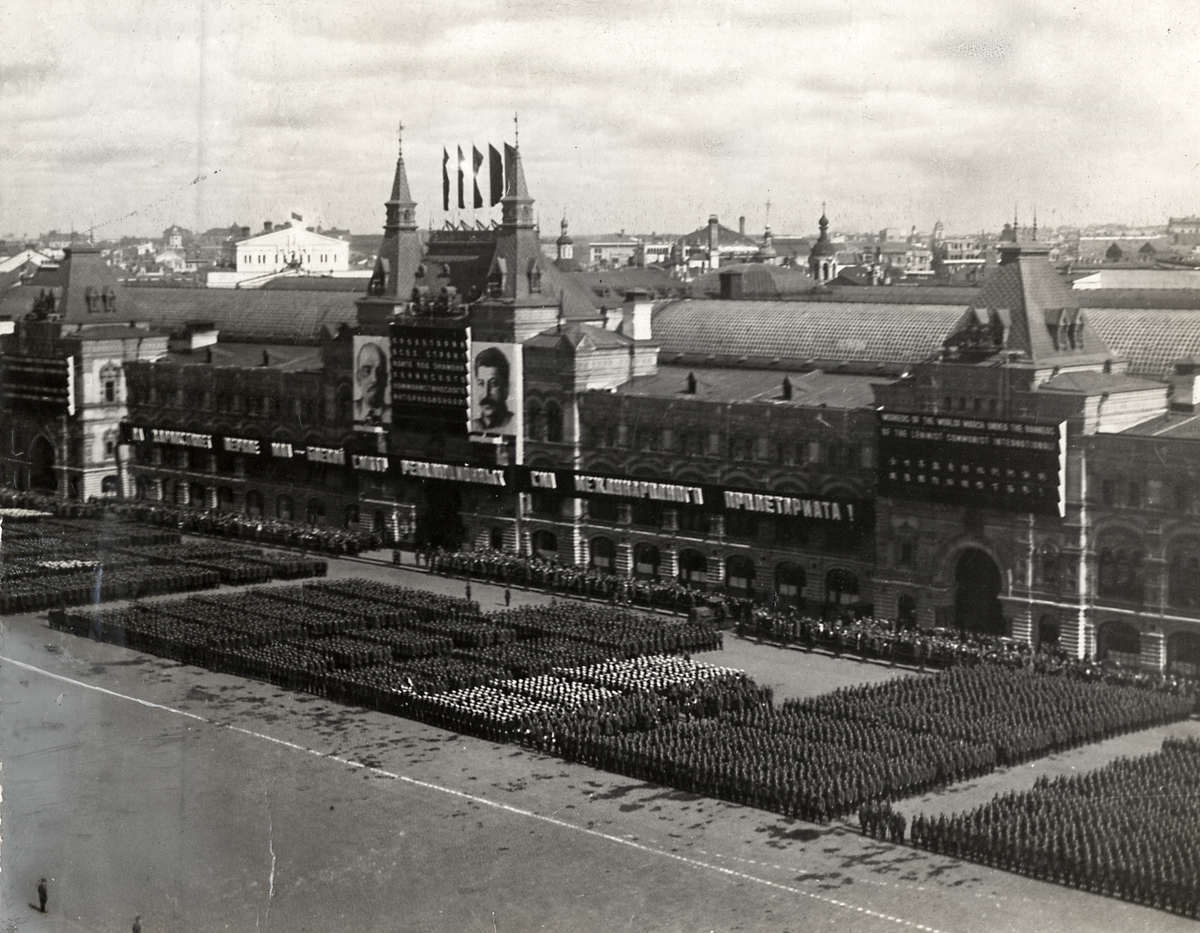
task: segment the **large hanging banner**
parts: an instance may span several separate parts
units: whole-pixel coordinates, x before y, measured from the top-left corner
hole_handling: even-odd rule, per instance
[[[353,371],[354,413],[354,422],[356,429],[387,426],[391,424],[392,406],[390,382],[390,350],[388,338],[383,336],[358,336],[353,337],[354,367]]]
[[[391,378],[392,423],[399,428],[464,436],[467,431],[469,417],[470,377],[470,327],[459,321],[435,322],[431,320],[419,324],[406,322],[393,324],[391,335]]]
[[[471,346],[471,412],[470,433],[474,436],[520,437],[522,432],[523,397],[522,347],[518,344],[473,342]]]
[[[994,420],[924,413],[884,411],[878,415],[878,493],[887,497],[922,499],[955,505],[1002,510],[1064,515],[1065,509],[1065,479],[1066,423],[1044,423]]]

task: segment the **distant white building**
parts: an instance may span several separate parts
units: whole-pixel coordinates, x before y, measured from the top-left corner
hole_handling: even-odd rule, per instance
[[[273,229],[237,243],[236,248],[236,269],[239,274],[265,275],[291,268],[307,274],[331,274],[349,271],[349,242],[320,234],[300,226],[287,226]]]
[[[39,267],[53,261],[49,255],[33,249],[27,248],[11,256],[0,257],[0,273],[4,273],[19,270],[27,266],[34,266]]]

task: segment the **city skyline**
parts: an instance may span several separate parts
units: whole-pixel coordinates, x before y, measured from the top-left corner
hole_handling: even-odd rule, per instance
[[[777,232],[812,233],[824,201],[836,229],[929,228],[940,218],[949,232],[996,230],[1018,207],[1024,223],[1036,207],[1042,226],[1114,222],[1148,225],[1200,209],[1195,143],[1200,120],[1184,103],[1200,26],[1166,3],[1149,3],[1133,18],[1113,2],[1067,11],[1039,3],[997,3],[963,27],[949,3],[889,4],[884,10],[835,3],[798,14],[785,6],[719,4],[704,11],[671,3],[623,17],[621,3],[562,4],[548,19],[543,5],[478,2],[339,10],[308,3],[199,4],[166,21],[145,4],[121,2],[106,8],[51,1],[34,37],[10,31],[0,68],[0,94],[10,129],[0,147],[0,231],[94,230],[97,238],[154,234],[173,222],[198,230],[238,222],[254,229],[298,206],[328,224],[366,233],[379,225],[401,119],[406,163],[421,225],[441,226],[441,149],[513,140],[513,113],[520,113],[522,156],[543,230],[552,230],[564,211],[574,231],[690,231],[714,213],[729,227],[742,215],[754,235],[769,221]],[[17,6],[0,2],[9,23],[20,19]],[[497,210],[459,215],[488,220]]]

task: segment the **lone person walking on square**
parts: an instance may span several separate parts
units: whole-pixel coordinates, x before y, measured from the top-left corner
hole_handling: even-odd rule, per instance
[[[43,914],[47,912],[47,902],[48,898],[47,879],[42,876],[37,885],[37,892],[39,904],[38,908]]]
[[[505,603],[506,607],[511,607],[512,595],[511,591],[507,586],[504,591],[504,595]]]

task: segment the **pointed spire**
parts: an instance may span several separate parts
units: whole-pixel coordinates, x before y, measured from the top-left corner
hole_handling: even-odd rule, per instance
[[[415,209],[416,204],[411,195],[403,155],[402,134],[404,127],[402,121],[398,126],[398,153],[390,199],[386,202],[387,214],[385,229],[416,228]]]
[[[501,200],[502,210],[502,224],[506,226],[515,226],[531,228],[535,226],[533,208],[534,200],[530,197],[524,174],[518,135],[515,139],[515,144],[510,155],[511,163],[508,167],[507,191]],[[518,117],[514,114],[514,130],[519,131]]]

